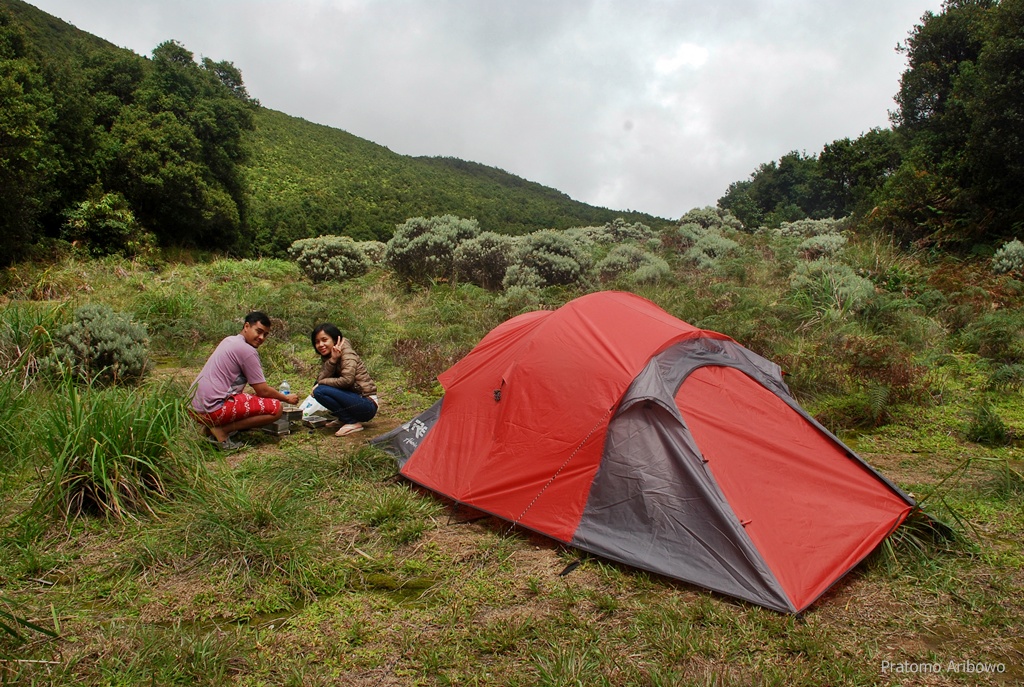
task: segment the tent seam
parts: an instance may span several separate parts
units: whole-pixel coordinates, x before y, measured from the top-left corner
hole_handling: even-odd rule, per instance
[[[570,455],[554,473],[518,517],[512,521],[513,525],[518,525],[522,519],[541,497],[543,494],[581,449],[589,440],[605,420],[611,414],[615,407],[613,406],[603,414]]]

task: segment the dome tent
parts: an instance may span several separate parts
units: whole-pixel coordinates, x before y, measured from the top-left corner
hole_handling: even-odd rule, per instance
[[[637,295],[602,291],[579,298],[553,311],[537,311],[514,317],[490,331],[472,351],[438,378],[445,391],[444,399],[417,419],[375,440],[398,454],[401,474],[419,485],[587,552],[784,612],[802,612],[900,525],[916,505],[912,499],[865,462],[805,412],[792,397],[777,365],[746,349],[727,336],[693,327]]]

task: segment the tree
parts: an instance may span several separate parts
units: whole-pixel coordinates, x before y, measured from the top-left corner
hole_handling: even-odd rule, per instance
[[[854,140],[847,138],[836,140],[824,147],[818,159],[820,175],[830,184],[830,204],[834,210],[834,218],[853,214],[864,215],[875,205],[877,192],[900,165],[902,160],[902,139],[894,130],[875,128]]]
[[[791,151],[778,160],[761,164],[748,181],[734,183],[718,202],[720,208],[729,210],[748,227],[753,228],[763,225],[777,228],[782,222],[793,221],[809,217],[814,218],[834,217],[838,211],[831,199],[830,182],[822,177],[816,156]]]
[[[969,77],[961,77],[969,128],[966,136],[965,171],[972,184],[972,199],[978,206],[989,210],[993,217],[993,238],[1009,238],[1024,229],[1024,201],[1021,191],[1024,186],[1024,0],[1004,0],[989,13],[987,40]]]
[[[192,53],[176,42],[168,41],[154,49],[152,67],[134,92],[134,103],[122,107],[110,130],[117,152],[107,174],[106,185],[124,194],[144,226],[152,230],[162,243],[224,248],[237,246],[245,228],[246,188],[239,167],[245,158],[242,134],[253,127],[252,108],[256,105],[248,99],[239,71],[229,63],[205,60],[202,67],[194,61]]]
[[[57,171],[55,163],[56,151],[52,133],[55,118],[53,95],[47,87],[42,73],[28,56],[28,47],[23,34],[12,22],[8,15],[0,13],[0,208],[0,263],[9,263],[20,257],[41,234],[40,217],[47,211],[55,195],[53,184]]]
[[[970,245],[999,230],[991,220],[1003,210],[991,207],[978,182],[988,163],[980,164],[970,142],[982,140],[971,133],[979,110],[978,62],[989,40],[991,16],[998,6],[994,0],[946,0],[939,15],[928,11],[900,49],[907,54],[907,70],[903,73],[896,99],[898,109],[890,117],[907,144],[899,169],[887,180],[881,193],[879,221],[902,241],[939,245]],[[1021,67],[1005,66],[1010,69],[991,76],[998,80],[1009,79]],[[1014,127],[996,126],[1000,136],[1009,134]]]

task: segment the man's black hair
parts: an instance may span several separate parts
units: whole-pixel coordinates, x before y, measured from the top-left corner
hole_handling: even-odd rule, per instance
[[[244,319],[244,324],[254,325],[258,323],[263,325],[268,328],[272,326],[270,318],[264,313],[260,311],[253,311],[248,313]]]

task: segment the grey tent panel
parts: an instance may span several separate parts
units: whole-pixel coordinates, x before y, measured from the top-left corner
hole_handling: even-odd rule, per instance
[[[370,443],[393,455],[396,459],[400,470],[419,445],[436,422],[440,414],[443,398],[437,401],[429,408],[408,422],[386,433],[373,438]]]
[[[571,545],[601,556],[640,567],[784,612],[796,610],[748,536],[709,471],[674,401],[675,393],[691,370],[707,365],[724,365],[740,369],[772,390],[789,394],[775,365],[731,342],[704,338],[677,344],[652,359],[626,393],[608,429],[601,465],[594,479],[585,511]]]

